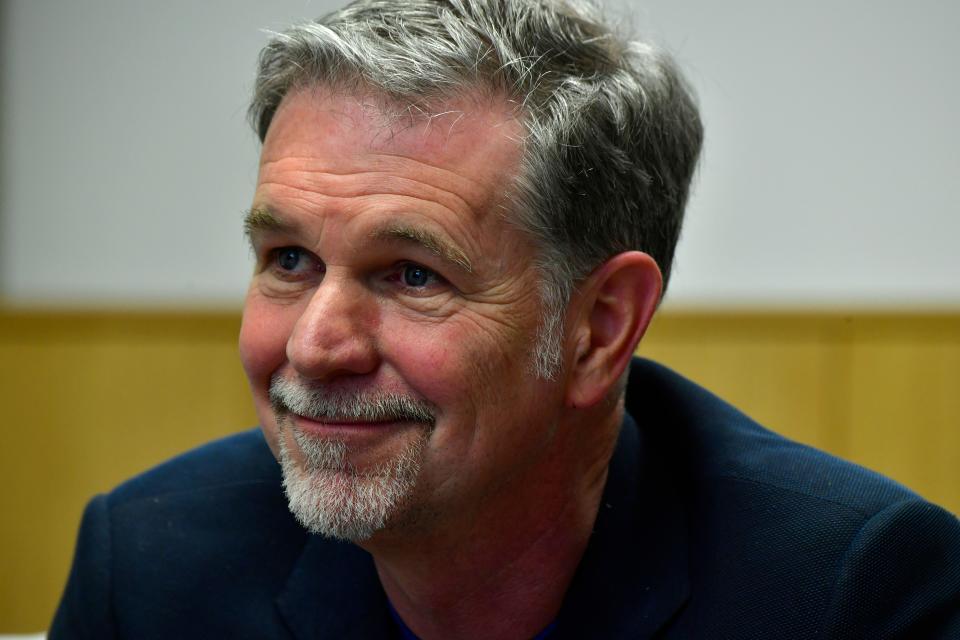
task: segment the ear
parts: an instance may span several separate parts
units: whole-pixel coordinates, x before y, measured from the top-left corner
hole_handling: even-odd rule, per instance
[[[579,289],[576,320],[572,330],[574,355],[567,388],[567,405],[579,408],[588,408],[604,399],[625,370],[657,307],[662,287],[662,277],[656,262],[647,254],[635,251],[621,253],[612,257],[594,271]]]

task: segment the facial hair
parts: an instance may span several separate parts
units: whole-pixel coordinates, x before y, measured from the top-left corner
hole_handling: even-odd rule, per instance
[[[435,423],[435,410],[429,403],[411,396],[370,392],[347,393],[276,376],[271,381],[269,395],[278,426],[280,459],[284,487],[290,510],[299,522],[311,532],[347,541],[362,541],[387,527],[412,494],[421,468],[424,448]],[[357,470],[349,461],[349,446],[340,439],[311,436],[298,429],[290,418],[291,413],[319,421],[339,421],[415,423],[421,426],[415,438],[393,457],[369,469]],[[284,437],[288,429],[303,458],[302,464],[296,460]]]

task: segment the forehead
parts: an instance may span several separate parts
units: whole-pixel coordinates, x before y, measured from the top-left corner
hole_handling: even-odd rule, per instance
[[[430,110],[391,102],[376,94],[359,95],[337,92],[322,86],[298,89],[285,97],[274,117],[265,139],[260,161],[262,173],[265,166],[292,160],[317,162],[337,172],[381,171],[391,173],[410,171],[453,183],[469,200],[472,208],[491,204],[490,197],[503,193],[518,169],[522,148],[523,128],[507,101],[500,98],[473,94],[432,105]]]

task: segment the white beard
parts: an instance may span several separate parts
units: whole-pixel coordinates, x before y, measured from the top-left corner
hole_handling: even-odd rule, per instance
[[[420,469],[426,435],[417,438],[397,456],[371,470],[357,471],[347,461],[347,447],[342,441],[311,438],[294,427],[290,430],[304,458],[302,467],[293,457],[280,430],[280,457],[284,487],[291,512],[302,525],[313,533],[354,542],[368,539],[376,532],[384,529],[413,492]]]
[[[423,452],[435,422],[434,408],[428,403],[411,397],[372,393],[346,394],[292,380],[277,377],[271,380],[270,393],[278,425],[279,450],[284,486],[290,509],[299,522],[311,532],[351,541],[364,540],[388,526],[407,502],[414,489],[422,464]],[[421,427],[416,438],[394,457],[370,469],[358,470],[348,461],[349,449],[344,441],[307,436],[288,419],[291,412],[316,419],[391,420],[416,423]],[[299,463],[287,442],[288,430],[304,460]]]

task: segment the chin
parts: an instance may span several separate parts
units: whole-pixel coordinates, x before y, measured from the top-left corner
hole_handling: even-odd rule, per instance
[[[358,469],[350,462],[347,444],[336,439],[307,437],[293,430],[292,447],[281,434],[278,445],[284,487],[290,510],[300,524],[313,533],[337,539],[358,542],[366,540],[389,526],[410,503],[422,466],[422,459],[427,437],[425,433],[411,441],[398,453],[372,466]]]

